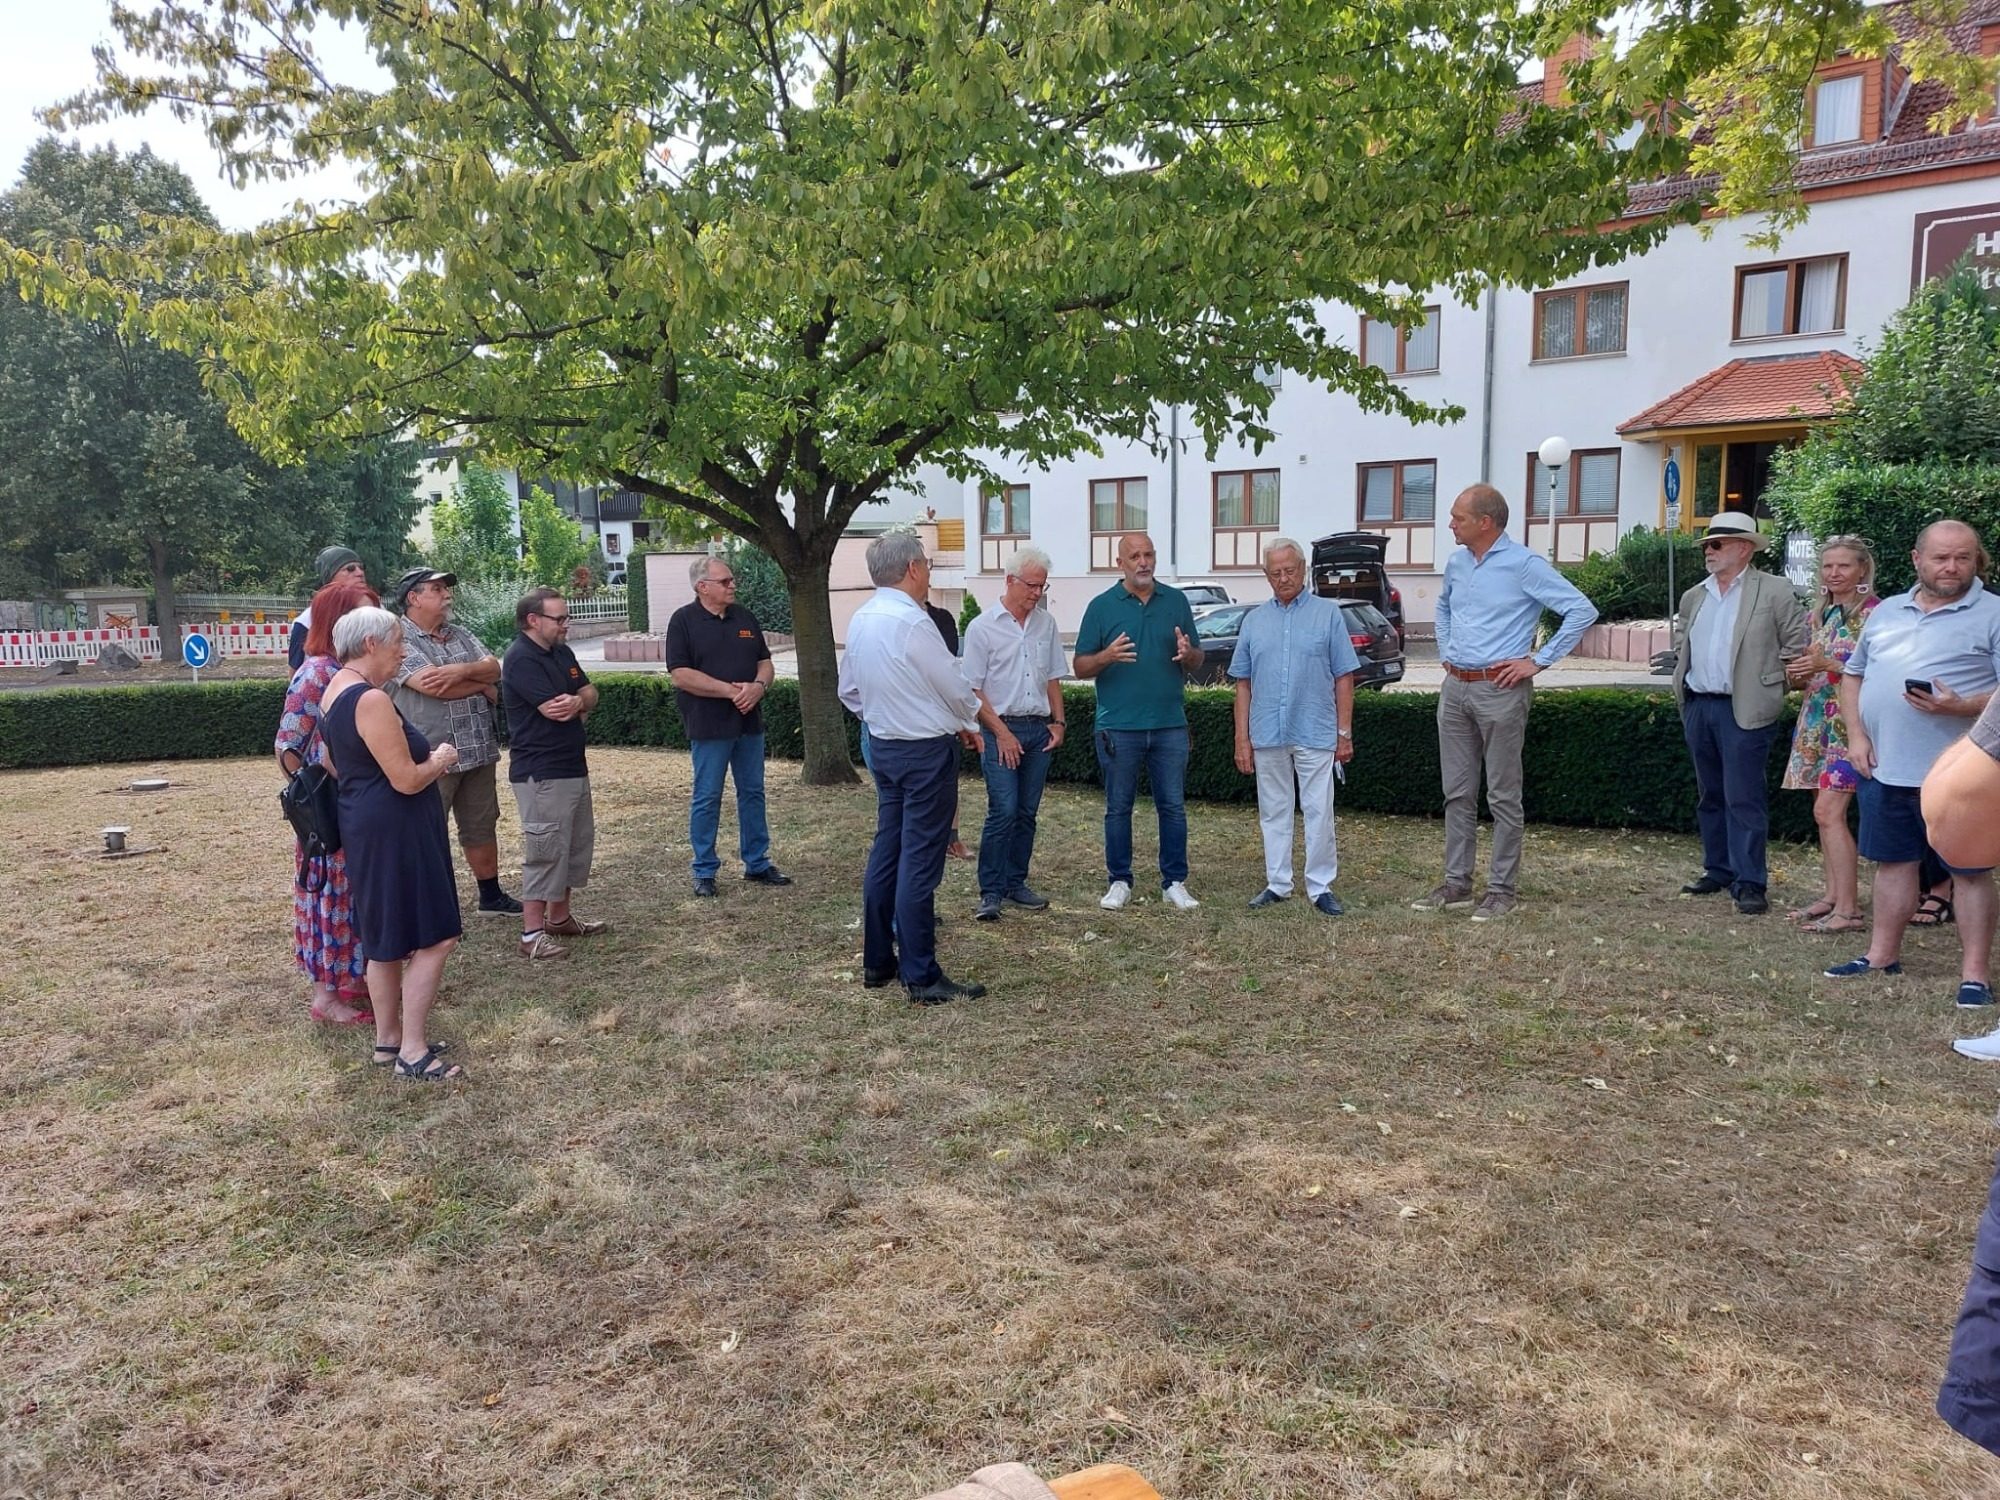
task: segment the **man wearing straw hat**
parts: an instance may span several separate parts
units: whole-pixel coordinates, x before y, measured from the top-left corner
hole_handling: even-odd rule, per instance
[[[1703,846],[1704,872],[1681,888],[1684,895],[1700,896],[1729,891],[1739,912],[1751,916],[1768,910],[1766,850],[1768,831],[1767,770],[1769,751],[1786,695],[1785,662],[1804,651],[1809,631],[1807,618],[1788,580],[1750,566],[1764,539],[1751,515],[1727,510],[1710,518],[1702,544],[1707,577],[1682,596],[1675,636],[1674,686],[1698,783],[1697,818]]]

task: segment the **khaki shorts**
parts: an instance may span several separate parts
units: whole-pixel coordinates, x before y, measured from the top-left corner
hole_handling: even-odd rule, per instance
[[[587,885],[594,849],[594,820],[590,781],[588,777],[511,783],[522,826],[523,856],[522,899],[552,903],[564,900],[570,890]]]
[[[496,844],[499,815],[497,788],[497,762],[462,772],[448,773],[437,780],[436,785],[447,813],[455,819],[460,847],[468,850]]]

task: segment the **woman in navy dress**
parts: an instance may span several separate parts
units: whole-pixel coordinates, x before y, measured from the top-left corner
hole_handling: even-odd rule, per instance
[[[402,629],[394,614],[369,606],[347,613],[333,628],[333,647],[342,670],[327,684],[321,699],[321,734],[339,785],[338,810],[355,926],[367,964],[367,981],[375,1018],[377,1063],[392,1063],[397,1078],[428,1083],[460,1077],[464,1070],[445,1061],[427,1038],[426,1022],[446,958],[461,937],[462,927],[442,805],[432,785],[457,765],[457,748],[449,743],[434,748],[400,714],[383,688],[402,663]]]

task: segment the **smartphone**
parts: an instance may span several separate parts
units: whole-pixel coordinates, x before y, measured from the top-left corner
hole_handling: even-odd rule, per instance
[[[1931,680],[1910,678],[1905,680],[1905,688],[1907,692],[1928,696],[1934,695],[1934,688]]]

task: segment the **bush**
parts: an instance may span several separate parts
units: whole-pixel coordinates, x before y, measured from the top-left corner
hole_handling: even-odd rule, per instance
[[[472,631],[490,651],[497,655],[504,653],[518,633],[515,610],[519,600],[531,586],[525,578],[515,577],[506,579],[462,579],[454,592],[453,621]]]
[[[1803,530],[1818,538],[1847,533],[1869,538],[1878,562],[1877,592],[1885,596],[1909,589],[1915,582],[1909,558],[1919,531],[1935,520],[1950,518],[1969,523],[1991,546],[2000,536],[2000,463],[1961,463],[1942,461],[1855,464],[1844,461],[1830,444],[1810,445],[1779,455],[1766,499],[1785,530]]]
[[[1678,714],[1669,694],[1639,689],[1579,689],[1536,694],[1524,754],[1527,817],[1533,822],[1692,832],[1695,788]],[[273,679],[260,681],[0,693],[0,769],[270,754],[286,684]],[[1433,817],[1442,815],[1433,693],[1358,694],[1353,713],[1360,755],[1338,797],[1342,808]],[[672,684],[664,675],[608,673],[598,679],[601,705],[588,724],[592,745],[686,748]],[[1186,697],[1193,742],[1187,777],[1189,797],[1254,804],[1254,781],[1233,767],[1233,695],[1222,689],[1195,689]],[[1082,784],[1100,781],[1093,744],[1095,694],[1083,686],[1065,689],[1069,733],[1052,766],[1052,780]],[[796,680],[778,679],[763,702],[767,747],[774,759],[802,759],[803,739]],[[1812,836],[1810,797],[1776,793],[1790,745],[1788,722],[1774,739],[1769,769],[1773,836],[1804,841]],[[849,719],[849,753],[858,760],[858,725]],[[961,765],[976,775],[977,756],[966,751]]]
[[[790,592],[781,568],[767,553],[745,540],[738,539],[726,544],[720,554],[735,575],[737,582],[735,602],[749,611],[763,630],[791,636],[794,627]]]
[[[958,618],[959,633],[962,641],[971,623],[981,614],[981,607],[969,587],[965,592]]]
[[[636,543],[628,557],[626,572],[627,624],[630,631],[644,633],[650,630],[645,557],[664,548],[647,541]]]

